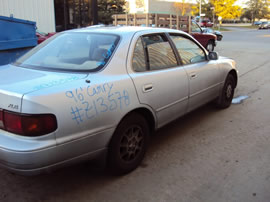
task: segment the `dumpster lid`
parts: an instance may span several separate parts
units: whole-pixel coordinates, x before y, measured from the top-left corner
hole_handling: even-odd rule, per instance
[[[0,32],[0,50],[8,50],[12,49],[21,48],[32,47],[37,45],[36,28],[36,22],[25,20],[15,18],[11,17],[0,16],[0,30],[6,30],[2,32]]]
[[[3,20],[13,22],[21,23],[33,25],[36,25],[36,22],[27,20],[20,19],[12,17],[0,16],[0,20]]]

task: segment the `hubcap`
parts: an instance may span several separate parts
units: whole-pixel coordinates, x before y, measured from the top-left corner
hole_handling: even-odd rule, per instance
[[[232,93],[232,85],[229,84],[227,87],[226,93],[226,97],[229,98],[231,97]]]
[[[208,51],[212,51],[213,50],[213,46],[210,42],[207,47]]]
[[[128,129],[125,132],[121,140],[120,145],[120,153],[121,159],[125,161],[126,162],[130,162],[134,160],[139,154],[142,150],[143,140],[143,133],[142,129],[138,126],[133,126]]]

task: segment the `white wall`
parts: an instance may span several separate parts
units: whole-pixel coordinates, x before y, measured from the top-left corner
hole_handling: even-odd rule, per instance
[[[176,12],[175,8],[174,7],[174,3],[178,1],[174,0],[176,1],[162,0],[149,0],[149,11],[147,12],[151,13],[168,14],[175,14]]]
[[[144,3],[144,8],[140,8],[136,2],[138,1],[134,0],[126,0],[129,1],[129,9],[130,7],[129,13],[151,13],[170,14],[174,14],[176,13],[176,9],[174,7],[174,3],[179,1],[181,0],[139,0]],[[192,1],[190,0],[186,0],[186,2]]]
[[[14,16],[12,17],[26,20],[35,21],[39,30],[45,32],[55,32],[55,27],[54,0],[0,0],[0,15],[10,17],[11,13]]]

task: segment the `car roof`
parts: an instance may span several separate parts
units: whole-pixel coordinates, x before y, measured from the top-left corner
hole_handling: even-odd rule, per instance
[[[67,31],[65,32],[84,32],[105,33],[109,33],[113,34],[122,35],[133,34],[137,32],[142,32],[147,31],[145,32],[152,31],[154,32],[152,33],[163,32],[169,32],[182,33],[186,34],[188,33],[179,30],[164,28],[156,28],[148,27],[130,26],[92,26],[88,27],[79,29],[75,29]]]

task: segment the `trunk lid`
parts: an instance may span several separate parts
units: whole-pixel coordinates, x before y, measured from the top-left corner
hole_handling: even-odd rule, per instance
[[[63,85],[67,83],[87,77],[87,73],[79,73],[81,74],[74,73],[70,73],[42,71],[23,68],[11,65],[6,65],[4,66],[0,66],[0,109],[3,109],[17,112],[21,112],[21,107],[22,99],[23,95],[46,88],[50,88],[56,86]]]

